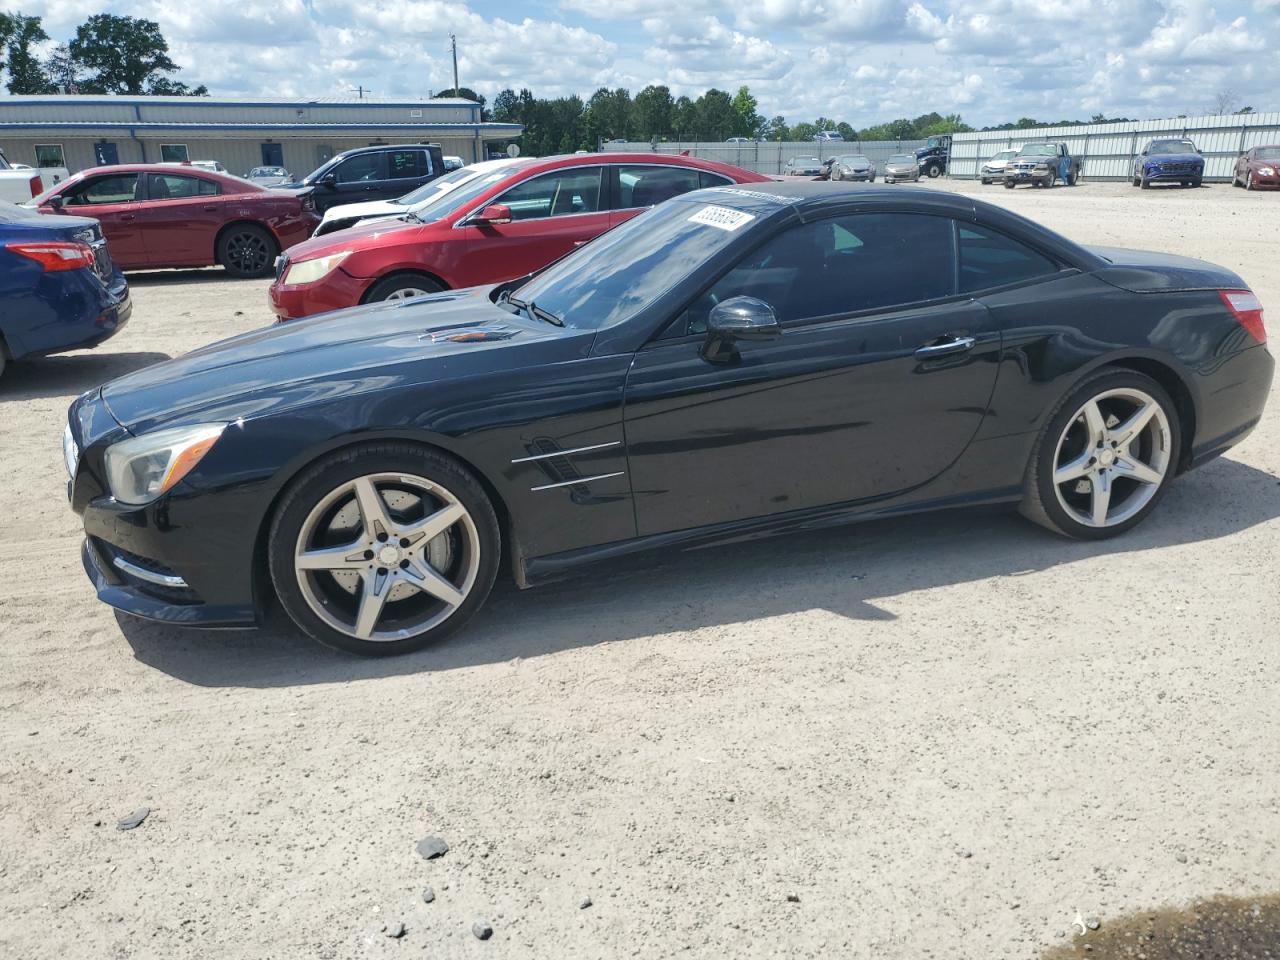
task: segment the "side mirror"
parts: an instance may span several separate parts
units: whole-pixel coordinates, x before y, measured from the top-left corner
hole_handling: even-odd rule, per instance
[[[500,225],[510,223],[513,219],[510,207],[504,204],[489,204],[470,219],[470,223],[480,225]]]
[[[777,339],[783,334],[773,309],[768,303],[750,296],[737,296],[719,303],[709,312],[706,328],[706,339],[702,351],[703,358],[713,362],[722,362],[729,359],[735,352],[732,345],[738,341],[763,341]]]
[[[316,182],[320,185],[329,188],[335,188],[337,183],[337,178],[335,173],[330,172],[326,174]]]
[[[55,195],[46,200],[46,205],[55,211],[61,211],[64,205],[64,201],[61,195]]]

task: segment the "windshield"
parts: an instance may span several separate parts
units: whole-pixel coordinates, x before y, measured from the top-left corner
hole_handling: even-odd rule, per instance
[[[518,298],[548,313],[568,327],[578,329],[602,329],[630,318],[699,268],[711,256],[738,236],[737,229],[724,228],[723,220],[745,224],[755,216],[711,204],[700,205],[682,198],[662,204],[636,216],[561,260],[518,289]]]
[[[898,154],[896,155],[891,155],[886,162],[890,164],[915,164],[915,157],[903,154]]]
[[[3,153],[0,153],[0,170],[11,169]]]
[[[1255,155],[1257,159],[1271,161],[1280,160],[1280,147],[1265,147],[1263,148],[1258,148]]]
[[[1016,152],[1012,150],[1008,150],[1004,151],[1001,151],[992,156],[991,160],[1007,160],[1015,156]]]
[[[1058,153],[1056,146],[1049,144],[1032,144],[1023,147],[1019,152],[1019,156],[1054,156]]]
[[[868,166],[871,163],[867,157],[859,155],[855,155],[842,158],[842,162],[852,165]]]
[[[1186,140],[1179,141],[1153,141],[1149,148],[1149,155],[1173,155],[1199,152],[1192,141]]]
[[[278,167],[257,167],[250,171],[249,177],[254,177],[258,176],[265,177],[273,177],[286,175],[286,171],[282,168]]]
[[[83,174],[77,173],[69,177],[65,178],[30,200],[25,202],[23,205],[29,207],[36,207],[41,205],[47,201],[50,197],[65,190],[68,186],[80,182],[83,178]]]
[[[820,165],[821,161],[816,157],[797,157],[788,162],[796,166],[809,165]]]
[[[515,170],[505,164],[497,167],[491,166],[486,168],[479,166],[467,167],[447,174],[391,202],[408,208],[410,213],[422,222],[435,222],[451,215],[494,186],[511,177]]]

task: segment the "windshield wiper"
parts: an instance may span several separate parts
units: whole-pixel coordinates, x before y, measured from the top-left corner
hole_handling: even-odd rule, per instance
[[[539,319],[562,328],[564,324],[561,319],[548,311],[539,307],[531,301],[525,301],[511,295],[507,290],[500,298],[499,302],[509,303],[519,309],[526,311],[531,318]]]

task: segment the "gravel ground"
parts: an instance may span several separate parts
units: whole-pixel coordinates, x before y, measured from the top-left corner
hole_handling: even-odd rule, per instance
[[[99,350],[11,367],[0,392],[0,955],[25,958],[564,957],[1031,957],[1069,936],[1078,910],[1107,924],[1128,911],[1220,893],[1250,895],[1275,889],[1280,871],[1280,695],[1275,644],[1280,613],[1280,400],[1253,436],[1227,457],[1177,481],[1154,516],[1126,538],[1097,545],[1063,542],[1009,515],[932,516],[618,564],[596,575],[526,593],[500,583],[489,606],[462,635],[429,652],[385,662],[359,661],[315,646],[275,616],[262,632],[190,632],[132,621],[97,603],[80,568],[78,520],[66,508],[59,436],[68,401],[105,379],[268,321],[264,282],[234,282],[215,270],[136,276],[132,325]],[[1042,190],[927,183],[919,188],[968,191],[1035,217],[1081,242],[1145,247],[1198,256],[1238,269],[1280,317],[1280,264],[1274,255],[1280,198],[1225,187],[1141,192],[1116,183]],[[450,849],[429,862],[414,847],[434,834]],[[118,831],[116,822],[144,806],[151,812],[136,830]]]

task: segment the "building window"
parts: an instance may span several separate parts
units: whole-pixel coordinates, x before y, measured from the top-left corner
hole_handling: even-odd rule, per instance
[[[62,144],[36,144],[34,147],[36,166],[40,168],[66,167]]]
[[[161,162],[185,162],[189,160],[188,151],[186,144],[162,144],[160,148],[161,152]]]

